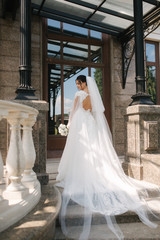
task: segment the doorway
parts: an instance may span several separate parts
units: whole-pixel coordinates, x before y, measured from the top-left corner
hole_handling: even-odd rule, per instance
[[[110,101],[110,77],[109,54],[109,37],[101,33],[64,23],[48,19],[44,21],[43,27],[44,29],[43,34],[44,34],[43,38],[44,66],[43,79],[44,99],[49,103],[48,122],[48,131],[47,142],[48,150],[52,151],[55,150],[63,150],[66,142],[66,137],[60,135],[58,131],[58,126],[62,123],[67,124],[75,93],[77,90],[75,82],[77,76],[82,74],[88,76],[92,76],[96,81],[104,103],[107,108],[106,114],[110,125],[111,116],[110,114],[111,110]]]

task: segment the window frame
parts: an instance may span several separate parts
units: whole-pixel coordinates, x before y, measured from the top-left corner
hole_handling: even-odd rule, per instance
[[[145,72],[147,73],[147,66],[155,66],[156,68],[156,92],[157,96],[156,100],[156,105],[160,105],[160,65],[159,56],[160,46],[159,42],[154,41],[150,40],[145,40],[145,47],[146,45],[146,43],[155,45],[155,62],[147,61],[146,55],[146,46],[145,48]],[[146,90],[147,88],[147,75],[146,76]]]
[[[82,67],[87,66],[89,70],[89,76],[91,73],[91,68],[102,68],[103,70],[103,98],[104,106],[107,111],[105,111],[105,115],[107,119],[107,120],[111,130],[112,129],[112,125],[111,106],[111,74],[110,69],[111,71],[110,60],[110,42],[111,38],[109,35],[105,34],[102,33],[102,37],[101,39],[93,38],[84,38],[83,41],[84,44],[102,46],[102,61],[101,63],[87,62],[80,61],[75,63],[75,61],[62,59],[56,59],[48,58],[47,51],[47,45],[48,39],[54,38],[54,40],[75,42],[78,43],[82,43],[82,38],[73,36],[67,36],[62,33],[62,34],[53,33],[52,31],[48,31],[48,26],[47,21],[48,20],[43,18],[42,25],[43,29],[42,34],[43,45],[42,46],[43,64],[43,68],[42,72],[43,76],[42,84],[43,90],[43,94],[42,96],[44,100],[48,102],[48,64],[52,64],[53,62],[57,64],[68,65],[73,65],[77,64]],[[59,135],[52,135],[48,134],[48,130],[47,131],[47,149],[50,150],[56,150],[63,149],[65,144],[66,139],[67,138]],[[63,76],[61,76],[61,81],[63,78]],[[47,122],[48,124],[48,117],[47,115]],[[49,126],[47,125],[47,130]],[[61,104],[63,104],[62,102],[61,100]]]

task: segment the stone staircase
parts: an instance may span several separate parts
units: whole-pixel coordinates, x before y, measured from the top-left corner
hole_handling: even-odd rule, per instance
[[[55,231],[56,219],[60,209],[61,205],[61,198],[60,193],[57,188],[55,188],[53,184],[49,184],[47,185],[43,185],[41,189],[42,193],[41,197],[39,202],[32,211],[29,212],[26,216],[16,223],[4,231],[0,233],[0,240],[53,240],[53,239],[55,235]],[[25,200],[24,203],[22,204],[25,204]]]
[[[116,217],[116,220],[119,226],[124,234],[125,238],[125,240],[142,240],[149,239],[156,240],[160,239],[160,221],[157,221],[158,227],[155,229],[150,228],[145,225],[141,222],[140,221],[138,216],[133,212],[127,212],[127,213],[120,215]],[[117,239],[113,233],[111,231],[107,229],[106,221],[102,215],[98,214],[94,214],[92,218],[92,225],[91,232],[89,238],[89,240],[111,240]],[[75,204],[74,204],[72,205],[71,205],[67,215],[66,222],[71,228],[73,232],[77,233],[81,230],[80,225],[83,221],[81,217],[81,207]],[[154,198],[148,200],[148,204],[159,217],[160,219],[160,198]],[[56,228],[56,232],[54,240],[66,240],[64,239],[70,240],[64,236],[62,232],[60,226],[59,221],[57,218]]]
[[[124,234],[126,240],[160,240],[160,220],[157,221],[158,227],[155,229],[150,228],[142,223],[137,215],[133,212],[127,212],[127,213],[117,216],[116,219],[119,226]],[[116,240],[116,238],[111,231],[107,231],[106,221],[103,216],[99,214],[95,214],[92,219],[92,226],[90,235],[88,240]],[[72,204],[68,212],[67,219],[66,218],[67,223],[71,226],[72,231],[78,233],[80,226],[81,221],[82,223],[81,212],[81,207],[75,204]],[[54,184],[56,179],[57,169],[59,163],[59,159],[54,160],[49,160],[47,164],[48,165],[47,169],[49,174],[50,182]],[[150,197],[148,200],[149,205],[156,214],[160,217],[160,200],[155,193],[151,189],[150,193]],[[71,240],[73,239],[66,238],[63,234],[60,225],[59,220],[57,217],[56,226],[56,230],[54,240]],[[59,188],[59,191],[62,192],[62,188]]]

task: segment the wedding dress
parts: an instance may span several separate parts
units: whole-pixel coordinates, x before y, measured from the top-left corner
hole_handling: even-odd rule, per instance
[[[124,239],[123,234],[116,223],[115,216],[129,211],[133,211],[137,213],[142,222],[151,227],[156,227],[156,224],[149,220],[148,211],[152,214],[151,210],[148,207],[145,199],[147,198],[148,194],[147,190],[151,188],[159,192],[159,187],[153,184],[133,179],[125,175],[121,166],[121,164],[112,144],[112,139],[108,125],[104,115],[104,108],[95,80],[90,77],[87,77],[87,83],[92,106],[92,111],[88,110],[86,111],[83,107],[83,101],[88,95],[85,91],[81,90],[77,92],[75,96],[76,102],[71,112],[69,121],[70,123],[69,134],[67,138],[66,144],[60,163],[58,170],[57,182],[57,186],[64,188],[62,195],[62,205],[60,215],[61,227],[64,234],[68,237],[75,239],[88,239],[91,227],[92,215],[96,213],[104,215],[107,224],[109,228],[115,235],[119,239]],[[75,204],[80,205],[82,209],[81,213],[83,217],[82,226],[81,230],[79,234],[72,231],[71,227],[65,220],[68,211]],[[107,238],[107,231],[106,233],[106,240]]]

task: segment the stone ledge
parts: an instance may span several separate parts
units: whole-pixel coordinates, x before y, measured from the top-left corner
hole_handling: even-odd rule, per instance
[[[49,240],[53,239],[55,232],[55,222],[61,206],[61,196],[57,188],[50,184],[42,186],[42,195],[39,202],[34,209],[18,222],[4,231],[0,233],[0,239],[3,240],[14,240],[12,239],[21,240]]]
[[[48,102],[41,100],[12,100],[13,102],[20,103],[26,105],[27,105],[36,109],[39,111],[48,111],[49,107],[49,106]]]
[[[160,106],[158,105],[146,105],[140,104],[142,105],[135,105],[127,107],[126,111],[126,115],[130,115],[141,114],[150,114],[148,115],[155,114],[160,114]]]

